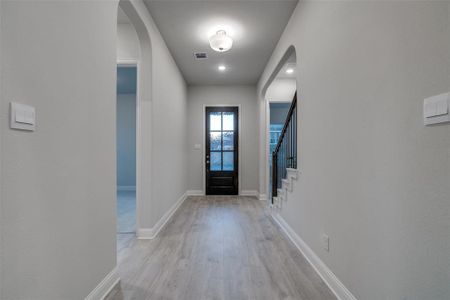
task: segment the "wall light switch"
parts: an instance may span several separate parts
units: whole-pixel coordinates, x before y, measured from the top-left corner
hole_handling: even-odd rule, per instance
[[[14,102],[10,102],[10,129],[16,129],[30,131],[34,131],[35,129],[36,118],[35,117],[35,108],[31,106]]]
[[[194,144],[194,149],[196,150],[200,150],[201,148],[201,144]]]
[[[435,96],[427,98],[424,101],[423,107],[424,115],[424,124],[429,125],[450,122],[449,108],[450,104],[450,93],[446,93]]]

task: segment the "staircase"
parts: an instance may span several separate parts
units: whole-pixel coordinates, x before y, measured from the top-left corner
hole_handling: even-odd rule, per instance
[[[285,123],[282,130],[277,144],[272,154],[272,206],[280,209],[283,202],[287,200],[287,191],[292,192],[292,181],[297,179],[297,100],[297,94],[296,92],[287,115]]]

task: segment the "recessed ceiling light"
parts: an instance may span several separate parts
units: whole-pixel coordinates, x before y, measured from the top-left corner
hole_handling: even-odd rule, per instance
[[[288,68],[286,71],[287,74],[292,74],[294,71],[294,69],[292,68]]]
[[[222,65],[219,65],[218,68],[219,71],[225,71],[226,70],[226,66]]]
[[[218,52],[225,52],[232,48],[233,43],[233,39],[227,35],[226,31],[224,30],[218,30],[215,35],[211,36],[209,40],[210,46],[212,49]]]

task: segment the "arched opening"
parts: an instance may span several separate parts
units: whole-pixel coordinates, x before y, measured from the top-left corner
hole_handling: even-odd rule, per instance
[[[137,235],[138,239],[141,235],[142,229],[151,227],[150,217],[151,213],[151,191],[149,182],[151,181],[151,108],[152,83],[151,76],[152,57],[150,36],[143,19],[133,3],[129,0],[120,0],[118,8],[118,35],[122,34],[123,42],[122,49],[118,49],[117,66],[130,69],[134,68],[136,73],[135,108],[135,181],[135,234],[127,237],[118,237],[118,250]],[[120,35],[117,48],[121,47]],[[120,22],[124,22],[129,24],[120,24]]]
[[[273,186],[272,154],[277,147],[287,126],[294,126],[293,124],[288,124],[290,116],[294,113],[296,118],[296,107],[292,108],[292,103],[297,91],[297,81],[298,75],[297,60],[295,48],[291,45],[287,50],[280,61],[262,90],[265,109],[265,136],[265,157],[264,161],[265,169],[265,191],[270,204],[271,203]],[[293,138],[295,137],[295,145],[290,145],[290,157],[284,157],[287,161],[284,167],[288,167],[297,164],[291,160],[296,160],[297,156],[296,138],[297,132],[295,123],[295,129],[290,129],[289,135]]]

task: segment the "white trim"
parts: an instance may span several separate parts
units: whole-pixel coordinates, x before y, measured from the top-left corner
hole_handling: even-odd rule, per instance
[[[287,236],[303,255],[322,279],[339,300],[357,300],[355,297],[344,285],[328,267],[300,237],[295,232],[277,212],[272,211],[271,215],[275,222],[277,223]]]
[[[117,186],[117,191],[136,191],[136,186]]]
[[[154,239],[158,234],[164,227],[184,201],[187,199],[187,192],[180,197],[177,201],[161,218],[152,228],[138,228],[136,234],[138,239]]]
[[[261,201],[267,201],[267,195],[265,194],[259,194],[258,200],[259,199]]]
[[[135,59],[118,59],[117,61],[117,65],[123,67],[137,67],[139,63],[139,60]]]
[[[241,194],[242,182],[241,183],[242,165],[242,146],[241,141],[242,129],[242,125],[241,121],[242,117],[242,111],[241,104],[203,104],[202,109],[202,118],[203,122],[202,127],[202,145],[203,143],[202,152],[202,183],[203,193],[206,194],[206,174],[205,170],[206,168],[205,164],[206,142],[206,137],[205,133],[206,129],[206,107],[238,107],[238,167],[238,194]]]
[[[205,195],[203,191],[201,190],[188,190],[186,193],[187,196],[203,196]]]
[[[259,196],[259,195],[258,191],[254,190],[241,190],[240,194],[238,195],[243,196],[253,196],[258,198]]]
[[[86,300],[103,300],[118,283],[120,280],[118,273],[117,267],[115,267],[110,273],[106,275],[106,276],[89,294],[85,299]]]
[[[137,239],[153,239],[157,236],[156,235],[154,232],[153,228],[138,228],[136,231],[136,235]]]
[[[264,163],[265,169],[265,180],[264,184],[265,190],[267,195],[271,195],[271,191],[270,180],[271,172],[269,162],[270,154],[271,156],[270,149],[270,105],[268,101],[264,96],[265,121],[264,124],[264,131],[265,129],[264,136],[264,147],[265,155],[263,165]]]

